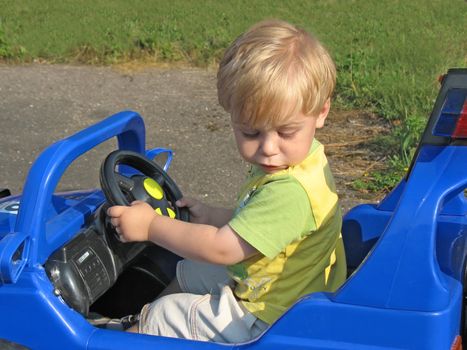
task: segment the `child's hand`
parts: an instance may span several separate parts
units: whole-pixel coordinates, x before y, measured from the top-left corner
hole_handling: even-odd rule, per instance
[[[179,207],[187,207],[190,212],[190,222],[202,224],[206,224],[209,223],[209,208],[210,207],[195,199],[187,197],[183,197],[175,203]]]
[[[145,241],[149,240],[149,229],[152,221],[157,215],[152,207],[147,203],[140,201],[131,202],[131,206],[115,206],[111,207],[107,210],[107,214],[111,219],[111,223],[115,228],[120,237],[123,242],[140,241]]]

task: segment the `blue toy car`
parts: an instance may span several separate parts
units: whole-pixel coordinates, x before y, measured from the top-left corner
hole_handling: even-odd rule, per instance
[[[299,300],[259,338],[243,344],[222,344],[135,334],[96,328],[86,320],[90,312],[118,318],[139,311],[142,305],[154,299],[174,275],[174,268],[179,257],[157,246],[147,243],[120,243],[105,214],[108,204],[125,204],[134,198],[147,200],[164,214],[188,220],[188,213],[170,206],[181,194],[176,185],[159,165],[149,160],[159,153],[167,150],[145,150],[145,130],[142,118],[135,112],[121,112],[48,147],[33,164],[26,181],[23,194],[11,195],[7,189],[0,191],[0,349],[88,349],[92,350],[117,349],[431,349],[462,349],[461,336],[466,334],[465,318],[467,234],[467,69],[452,69],[444,76],[438,98],[409,171],[394,190],[380,204],[356,206],[344,217],[343,232],[350,277],[336,293],[314,293]],[[54,190],[67,167],[81,155],[114,136],[118,139],[119,150],[112,152],[103,162],[100,175],[102,189],[58,193]]]

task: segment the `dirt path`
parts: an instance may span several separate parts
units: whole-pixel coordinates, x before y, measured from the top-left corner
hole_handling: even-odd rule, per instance
[[[227,205],[232,204],[236,192],[243,178],[246,167],[237,154],[226,113],[218,106],[215,88],[215,72],[203,70],[147,68],[143,70],[130,70],[120,68],[54,65],[0,66],[0,147],[2,159],[0,163],[0,187],[8,187],[15,193],[21,191],[29,168],[39,152],[52,142],[68,135],[119,111],[131,109],[143,115],[147,129],[147,147],[168,147],[174,149],[175,155],[170,172],[184,193],[201,198],[212,204]],[[350,186],[353,180],[379,164],[378,158],[369,151],[368,141],[386,130],[379,120],[368,113],[349,112],[333,110],[324,129],[318,132],[317,137],[325,144],[330,163],[335,175],[344,210],[358,203],[377,200],[379,196],[353,191]],[[85,155],[70,167],[61,184],[61,189],[98,187],[98,170],[102,160],[115,146],[113,140]]]

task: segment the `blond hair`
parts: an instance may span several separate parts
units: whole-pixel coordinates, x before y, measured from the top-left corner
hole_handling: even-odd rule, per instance
[[[222,107],[234,117],[243,122],[255,127],[262,126],[273,126],[299,112],[308,115],[317,115],[331,96],[335,86],[336,73],[334,64],[328,52],[316,38],[304,30],[279,19],[260,22],[238,37],[226,51],[220,63],[217,79],[218,98]]]

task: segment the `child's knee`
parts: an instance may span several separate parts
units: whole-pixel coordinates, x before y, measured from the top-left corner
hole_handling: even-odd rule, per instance
[[[162,297],[149,304],[146,304],[141,311],[138,332],[146,334],[167,336],[169,337],[192,338],[187,315],[191,306],[196,298],[200,298],[201,297],[184,293],[183,298],[181,294],[170,294]]]

